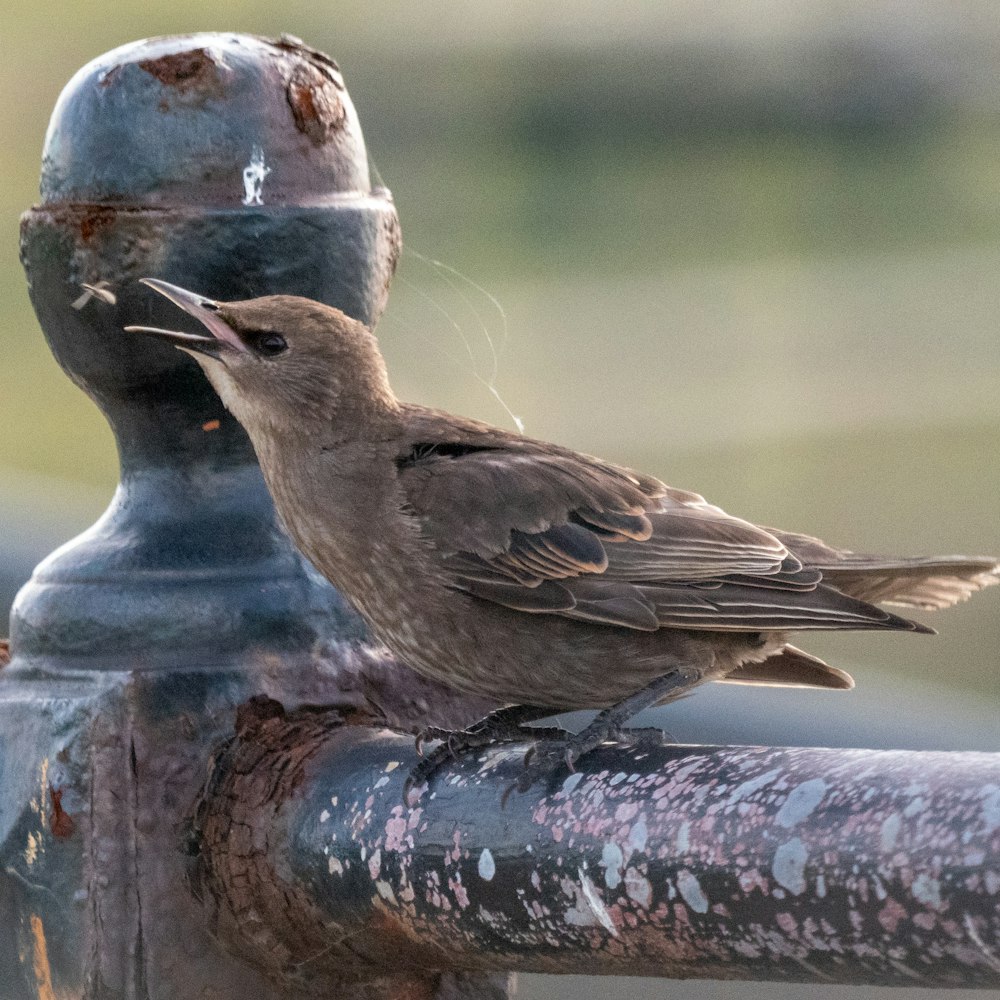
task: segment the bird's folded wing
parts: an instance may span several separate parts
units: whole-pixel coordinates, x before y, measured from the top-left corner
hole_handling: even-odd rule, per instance
[[[731,516],[692,493],[671,489],[655,479],[572,452],[511,435],[510,442],[494,432],[488,437],[469,434],[418,444],[405,450],[398,464],[405,503],[439,553],[441,565],[457,589],[510,608],[650,631],[666,626],[718,630],[908,628],[910,623],[819,584],[821,573],[806,568],[773,533]]]

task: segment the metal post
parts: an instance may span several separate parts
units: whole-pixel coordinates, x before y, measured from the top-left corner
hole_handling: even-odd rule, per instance
[[[183,819],[201,783],[211,748],[232,729],[236,704],[262,691],[290,705],[327,702],[368,715],[416,720],[431,701],[446,724],[467,720],[483,710],[423,685],[370,644],[356,615],[292,548],[278,525],[246,435],[223,408],[194,363],[178,351],[123,333],[124,324],[177,322],[135,279],[152,274],[224,299],[282,292],[309,295],[373,324],[383,308],[401,240],[390,192],[371,186],[360,126],[336,63],[297,40],[208,34],[139,42],[108,53],[81,69],[60,97],[46,138],[39,204],[22,219],[22,255],[39,321],[60,364],[104,411],[118,440],[123,480],[107,513],[94,527],[43,562],[17,599],[11,618],[12,661],[0,674],[0,978],[4,999],[85,997],[91,1000],[287,997],[220,946],[184,883]],[[365,996],[432,996],[442,985],[433,975],[384,982]]]
[[[524,745],[468,754],[437,776],[413,807],[403,805],[402,784],[416,760],[412,740],[342,724],[335,713],[303,712],[287,716],[273,703],[262,701],[247,707],[239,734],[218,756],[196,819],[199,853],[193,861],[202,900],[222,938],[277,979],[290,971],[317,988],[353,965],[462,970],[510,969],[534,972],[979,988],[1000,988],[1000,758],[991,754],[681,746],[641,750],[607,746],[583,758],[579,772],[559,775],[549,787],[503,796],[520,771]]]

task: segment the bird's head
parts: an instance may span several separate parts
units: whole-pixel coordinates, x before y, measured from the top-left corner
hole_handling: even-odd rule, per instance
[[[361,425],[396,406],[375,337],[367,327],[332,307],[298,296],[276,295],[235,302],[218,302],[158,279],[142,279],[143,283],[172,301],[203,324],[206,334],[196,334],[153,327],[131,326],[124,328],[166,340],[195,358],[228,408],[250,433],[302,429],[355,423]]]

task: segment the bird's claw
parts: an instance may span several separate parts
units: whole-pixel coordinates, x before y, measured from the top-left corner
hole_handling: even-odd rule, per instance
[[[549,780],[564,769],[571,774],[576,772],[576,761],[603,742],[614,741],[635,748],[651,748],[674,742],[670,734],[655,728],[617,728],[604,725],[594,725],[586,728],[576,735],[567,734],[564,739],[537,741],[525,754],[522,771],[517,780],[504,792],[503,803],[514,789],[522,793],[526,792],[535,784]]]
[[[527,791],[536,783],[550,778],[563,769],[568,770],[572,774],[575,770],[575,762],[583,754],[575,748],[573,736],[563,740],[545,740],[536,742],[525,754],[523,770],[512,787],[523,793]]]

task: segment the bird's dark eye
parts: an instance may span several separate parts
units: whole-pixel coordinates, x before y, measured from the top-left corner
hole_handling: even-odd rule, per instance
[[[287,343],[284,337],[279,334],[271,332],[266,332],[258,335],[253,339],[252,344],[253,349],[258,353],[265,356],[272,357],[281,353],[287,349]]]

